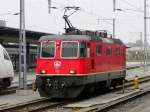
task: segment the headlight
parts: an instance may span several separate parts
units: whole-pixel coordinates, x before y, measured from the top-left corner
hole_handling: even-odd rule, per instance
[[[74,70],[70,70],[69,73],[72,74],[76,74],[76,71]]]
[[[46,74],[46,70],[41,70],[41,74]]]

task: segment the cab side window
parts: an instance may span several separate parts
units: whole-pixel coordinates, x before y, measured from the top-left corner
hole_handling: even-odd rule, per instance
[[[10,60],[8,53],[4,50],[3,51],[4,59],[6,60]]]
[[[106,54],[107,56],[111,56],[112,52],[112,47],[110,46],[108,46],[106,50]]]
[[[120,47],[116,47],[116,55],[119,56],[120,56]]]
[[[80,57],[86,57],[86,47],[87,47],[85,42],[81,42],[80,45]]]
[[[96,55],[98,56],[102,55],[102,46],[100,45],[96,45]]]

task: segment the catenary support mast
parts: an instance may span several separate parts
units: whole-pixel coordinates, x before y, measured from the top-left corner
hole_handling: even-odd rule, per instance
[[[19,40],[19,89],[27,89],[27,81],[26,68],[27,70],[26,65],[26,43],[25,28],[25,7],[24,0],[20,0],[20,25]]]
[[[144,0],[144,71],[147,71],[148,70],[147,65],[147,59],[148,55],[147,46],[147,14],[146,16],[147,12],[147,5],[146,7],[147,3],[146,4],[147,0]]]

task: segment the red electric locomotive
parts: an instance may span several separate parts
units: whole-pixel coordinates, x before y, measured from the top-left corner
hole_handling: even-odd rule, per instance
[[[118,85],[122,84],[122,80],[125,78],[126,72],[126,63],[125,56],[126,58],[125,49],[126,47],[121,40],[112,38],[108,36],[106,31],[98,31],[94,32],[90,31],[79,31],[73,27],[69,27],[66,31],[66,34],[62,35],[50,35],[41,37],[39,41],[40,43],[39,57],[37,60],[37,65],[36,76],[37,74],[36,82],[38,90],[41,96],[47,97],[58,98],[73,98],[78,96],[85,88],[90,90],[91,85],[96,85],[101,88],[102,86],[109,87]]]

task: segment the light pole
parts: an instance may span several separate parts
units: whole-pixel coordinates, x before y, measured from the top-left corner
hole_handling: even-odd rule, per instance
[[[48,0],[48,13],[51,13],[51,0]]]
[[[48,13],[50,14],[51,13],[51,9],[58,9],[56,7],[52,7],[51,4],[52,1],[50,0],[48,0]]]
[[[148,1],[144,0],[144,71],[147,71],[148,70],[147,65],[147,59],[148,55],[147,48],[147,5],[146,7],[147,3],[146,2]]]
[[[124,11],[122,9],[118,8],[116,8],[116,0],[113,0],[113,12],[118,11]]]
[[[115,34],[116,26],[115,28],[116,22],[115,24],[116,19],[114,17],[113,19],[113,38],[115,38]]]
[[[116,8],[116,0],[113,0],[113,12],[115,12]]]
[[[114,16],[113,21],[113,38],[115,38],[115,30],[116,26],[115,28],[116,22],[115,24],[116,20]],[[113,12],[117,11],[116,10],[116,0],[113,0]]]
[[[20,25],[19,40],[19,90],[23,90],[27,89],[27,82],[26,67],[26,43],[25,28],[25,7],[24,0],[20,0]]]
[[[20,13],[16,13],[16,15],[20,14],[20,25],[19,40],[19,90],[27,90],[27,71],[26,56],[26,42],[25,27],[25,0],[20,0]],[[49,11],[50,13],[50,9],[53,8],[57,8],[55,7],[51,7],[51,0],[47,0],[49,1],[49,9],[50,7]]]
[[[116,29],[116,20],[114,16],[113,21],[113,38],[115,38],[115,37],[116,33],[115,35]],[[116,0],[113,0],[113,11],[115,14],[115,11],[124,11],[121,9],[116,8]]]

